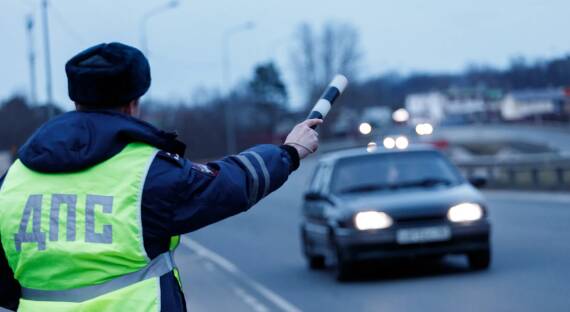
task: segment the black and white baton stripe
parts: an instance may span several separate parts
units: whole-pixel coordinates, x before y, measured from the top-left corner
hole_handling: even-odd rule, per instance
[[[342,94],[346,87],[348,83],[347,78],[342,75],[336,75],[327,88],[323,94],[317,102],[308,116],[307,119],[324,119],[330,110],[336,99]]]

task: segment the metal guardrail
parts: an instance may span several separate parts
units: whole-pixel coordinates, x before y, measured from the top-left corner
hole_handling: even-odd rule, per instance
[[[570,153],[554,154],[550,153],[548,154],[536,154],[514,155],[507,157],[485,156],[480,156],[470,159],[454,160],[456,164],[467,178],[480,177],[486,178],[488,182],[488,187],[493,188],[525,189],[532,190],[566,190],[570,191]]]

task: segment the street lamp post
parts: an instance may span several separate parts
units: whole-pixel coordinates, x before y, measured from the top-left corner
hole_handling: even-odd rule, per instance
[[[236,26],[229,29],[224,32],[222,40],[222,72],[223,88],[226,94],[224,106],[225,127],[226,133],[226,149],[228,154],[234,154],[236,151],[236,137],[234,120],[232,114],[232,107],[230,101],[231,83],[230,44],[230,40],[232,36],[240,32],[250,30],[254,28],[255,24],[251,21]]]
[[[29,15],[26,19],[26,26],[28,39],[28,43],[29,55],[28,55],[30,71],[30,100],[32,105],[37,105],[37,94],[36,71],[36,65],[35,67],[36,55],[33,35],[34,21],[33,16]]]
[[[146,13],[144,15],[141,21],[141,48],[144,54],[148,57],[149,51],[148,45],[147,26],[149,19],[163,12],[176,7],[180,4],[178,0],[171,0],[169,2],[154,8]]]
[[[51,61],[50,42],[49,38],[48,7],[48,0],[43,0],[42,3],[43,30],[44,44],[45,63],[46,83],[46,92],[48,108],[48,118],[53,117],[54,112],[53,107],[54,103],[53,102],[52,74],[51,71]]]

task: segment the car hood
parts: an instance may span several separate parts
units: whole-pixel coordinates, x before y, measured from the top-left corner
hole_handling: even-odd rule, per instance
[[[387,213],[396,219],[406,219],[412,217],[436,217],[445,216],[449,208],[454,205],[464,202],[472,202],[484,205],[484,199],[481,193],[468,183],[465,183],[457,186],[442,188],[435,187],[431,188],[411,189],[404,189],[392,191],[383,191],[343,195],[338,197],[338,204],[346,209],[348,214],[353,214],[359,211],[373,210],[382,211]]]

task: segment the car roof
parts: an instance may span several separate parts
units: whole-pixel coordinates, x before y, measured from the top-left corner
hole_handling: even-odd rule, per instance
[[[367,147],[362,147],[346,149],[327,153],[320,157],[319,162],[324,163],[333,163],[339,160],[344,159],[363,156],[369,155],[380,154],[405,154],[419,152],[439,152],[437,149],[428,145],[413,145],[403,150],[395,149],[386,149],[382,147],[378,147],[373,150],[368,151]]]

